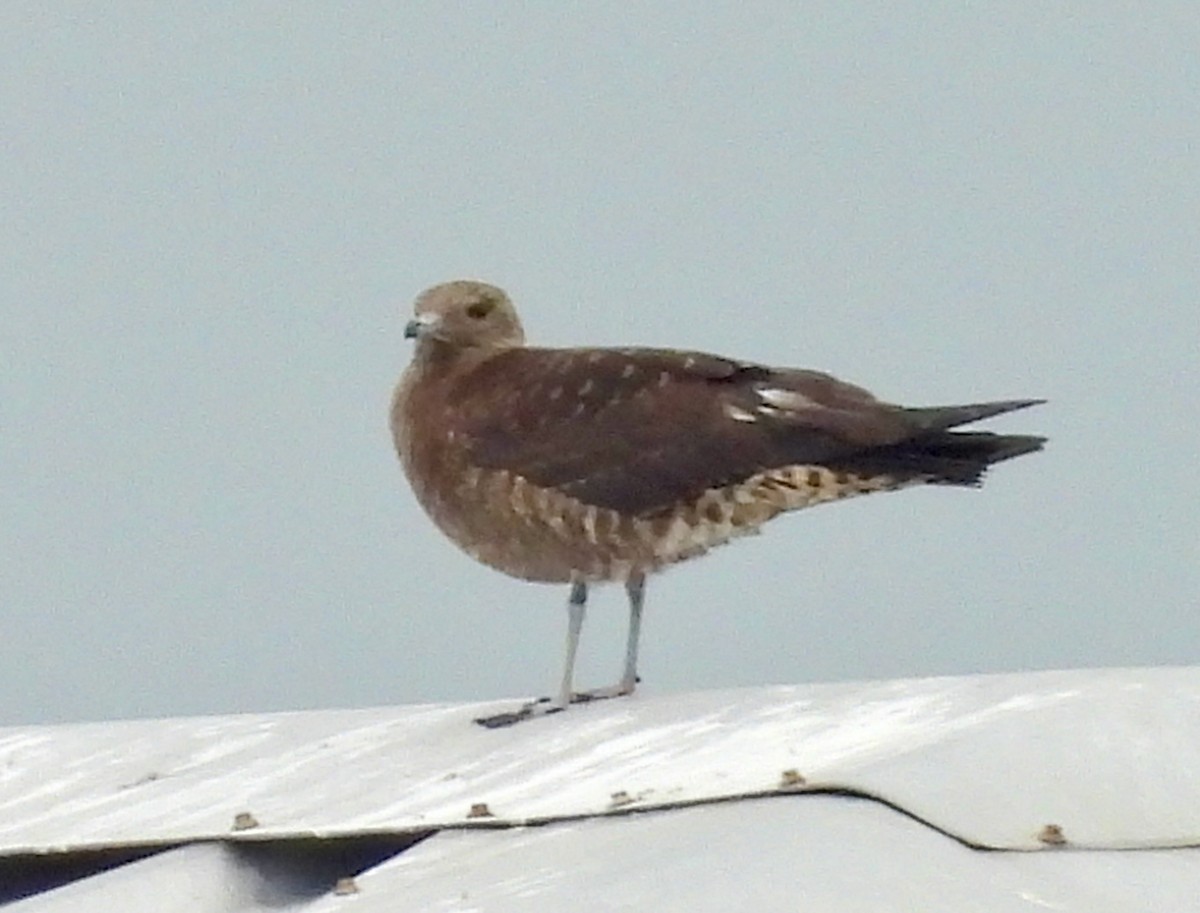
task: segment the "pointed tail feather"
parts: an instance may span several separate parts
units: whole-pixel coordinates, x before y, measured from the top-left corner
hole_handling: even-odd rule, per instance
[[[933,484],[976,486],[982,483],[984,474],[992,464],[1041,450],[1046,441],[1045,437],[1026,435],[1003,435],[986,432],[960,432],[946,431],[930,433],[889,447],[876,449],[838,463],[838,468],[873,475],[887,475],[902,479],[918,478]]]
[[[931,437],[922,449],[925,465],[934,471],[935,481],[943,484],[980,485],[985,471],[993,464],[1042,450],[1047,439],[1041,436],[1023,435],[1003,435],[986,432],[945,432]]]
[[[914,420],[916,427],[926,431],[939,431],[970,423],[993,416],[1045,403],[1044,399],[1027,399],[952,406],[910,408],[904,410],[907,417]]]

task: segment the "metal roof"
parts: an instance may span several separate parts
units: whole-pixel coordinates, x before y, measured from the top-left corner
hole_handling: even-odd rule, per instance
[[[1078,671],[764,688],[631,698],[591,705],[503,730],[485,730],[470,721],[508,704],[447,705],[0,729],[0,901],[19,897],[12,910],[140,909],[137,898],[154,897],[154,910],[341,909],[352,892],[356,910],[558,909],[586,896],[585,909],[773,909],[875,910],[881,898],[895,898],[888,908],[922,910],[1200,910],[1200,668]],[[192,898],[174,908],[165,898]]]

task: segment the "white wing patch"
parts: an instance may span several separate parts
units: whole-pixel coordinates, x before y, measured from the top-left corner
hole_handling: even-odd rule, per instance
[[[752,423],[757,421],[757,417],[753,414],[742,409],[732,404],[726,403],[724,406],[724,411],[727,416],[734,421]]]
[[[771,387],[759,387],[754,390],[760,399],[769,407],[774,407],[780,410],[793,412],[816,407],[817,403],[800,393],[795,391]],[[759,407],[765,412],[765,408]]]

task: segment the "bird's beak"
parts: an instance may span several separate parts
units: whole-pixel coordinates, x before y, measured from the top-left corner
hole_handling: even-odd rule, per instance
[[[406,324],[404,334],[405,338],[419,338],[428,334],[435,329],[439,321],[437,315],[428,313],[424,313],[415,317]]]

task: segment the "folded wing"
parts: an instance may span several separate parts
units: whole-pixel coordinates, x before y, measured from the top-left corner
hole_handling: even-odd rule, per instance
[[[555,488],[585,503],[641,516],[777,467],[813,464],[840,471],[953,484],[977,484],[988,464],[1040,448],[1043,438],[950,431],[955,426],[1037,403],[1032,399],[963,406],[909,409],[879,401],[865,390],[815,371],[775,369],[705,354],[651,349],[517,349],[502,352],[460,378],[453,392],[456,434],[465,442],[472,465],[516,473],[536,485]]]

